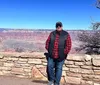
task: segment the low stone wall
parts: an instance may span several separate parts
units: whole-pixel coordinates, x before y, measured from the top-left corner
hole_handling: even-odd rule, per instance
[[[44,55],[44,53],[39,52],[35,52],[33,53],[0,53],[0,75],[13,76],[27,78],[32,78],[34,80],[40,80],[47,81],[46,67],[47,63],[46,58]],[[69,84],[74,85],[100,85],[100,55],[93,55],[89,56],[91,55],[79,54],[69,54],[66,60],[65,59],[65,63],[63,67],[63,71],[61,81],[62,84],[67,85],[71,85]]]

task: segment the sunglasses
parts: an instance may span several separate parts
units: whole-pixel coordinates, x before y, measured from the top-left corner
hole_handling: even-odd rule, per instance
[[[61,27],[63,27],[61,25],[57,25],[56,28]]]

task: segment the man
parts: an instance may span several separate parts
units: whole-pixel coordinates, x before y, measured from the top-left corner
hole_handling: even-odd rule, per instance
[[[60,82],[62,74],[62,68],[65,60],[67,56],[70,51],[71,47],[71,39],[69,33],[63,30],[63,26],[61,22],[57,22],[56,25],[56,30],[55,30],[52,32],[50,34],[47,40],[46,39],[46,43],[45,48],[46,48],[48,52],[47,61],[47,74],[49,82],[48,85],[60,85]]]

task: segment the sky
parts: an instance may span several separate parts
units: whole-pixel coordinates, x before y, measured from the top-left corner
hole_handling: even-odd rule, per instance
[[[100,9],[97,9],[94,5],[96,0],[0,0],[0,28],[8,28],[21,29],[19,28],[28,29],[55,29],[55,24],[57,21],[61,21],[63,24],[63,29],[73,30],[90,29],[91,21],[91,16],[92,18],[95,22],[100,21]]]

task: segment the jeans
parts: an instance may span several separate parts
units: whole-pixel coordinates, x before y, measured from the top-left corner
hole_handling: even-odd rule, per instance
[[[55,84],[58,85],[60,84],[60,82],[62,74],[62,68],[65,60],[59,62],[59,61],[52,59],[54,58],[48,57],[47,68],[47,72],[48,80],[50,81],[54,81]]]

